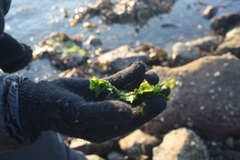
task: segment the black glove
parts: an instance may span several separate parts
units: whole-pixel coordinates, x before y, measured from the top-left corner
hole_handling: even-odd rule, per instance
[[[46,130],[53,130],[66,135],[87,140],[93,142],[102,142],[129,132],[139,127],[153,118],[163,111],[167,105],[166,100],[159,96],[157,96],[138,106],[133,109],[129,104],[115,100],[100,100],[95,97],[95,93],[89,89],[89,80],[85,79],[60,79],[50,82],[42,81],[37,84],[27,79],[19,84],[19,115],[22,128],[26,131],[32,134],[37,134]],[[140,85],[144,78],[145,79],[152,83],[157,83],[159,80],[158,76],[152,72],[145,73],[146,69],[143,63],[138,62],[133,64],[132,66],[111,76],[106,78],[108,80],[119,89],[132,90]]]
[[[31,61],[32,57],[32,51],[30,47],[24,44],[20,44],[19,42],[12,37],[6,33],[3,33],[3,34],[0,40],[0,52],[1,50],[0,57],[0,67],[4,72],[11,73],[17,71],[22,68],[24,67]]]

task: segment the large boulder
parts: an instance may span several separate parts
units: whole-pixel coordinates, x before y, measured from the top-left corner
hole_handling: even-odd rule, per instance
[[[239,90],[240,92],[240,69],[239,71],[240,66],[239,59],[229,53],[221,56],[210,56],[201,58],[195,61],[183,66],[175,68],[161,67],[154,67],[153,70],[163,79],[172,76],[176,78],[176,86],[172,90],[170,96],[173,100],[168,103],[168,107],[158,116],[156,118],[145,125],[146,131],[154,133],[164,133],[175,128],[184,127],[188,127],[192,129],[200,135],[207,138],[220,139],[229,136],[238,136],[240,133],[240,105],[239,101],[240,97]]]

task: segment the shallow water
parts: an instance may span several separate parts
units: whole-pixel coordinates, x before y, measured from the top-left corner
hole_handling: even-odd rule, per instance
[[[87,5],[87,1],[82,1],[74,0],[70,1],[58,0],[37,0],[33,1],[27,0],[13,0],[11,8],[6,17],[6,22],[5,31],[11,34],[20,41],[33,46],[41,41],[41,40],[52,32],[65,32],[70,35],[78,35],[81,39],[86,40],[90,34],[97,35],[102,41],[104,47],[115,48],[125,44],[134,44],[144,42],[150,42],[161,47],[170,48],[175,41],[185,41],[209,34],[209,20],[204,19],[201,14],[205,7],[203,6],[196,5],[199,1],[211,5],[230,5],[229,7],[218,9],[218,14],[233,11],[240,11],[240,0],[217,0],[213,1],[207,0],[177,0],[173,7],[171,12],[167,14],[157,16],[149,20],[147,24],[142,27],[138,33],[135,32],[135,27],[131,25],[123,25],[115,24],[108,27],[97,18],[89,20],[94,23],[98,23],[100,34],[96,34],[96,29],[92,32],[85,28],[80,24],[74,27],[69,26],[69,20],[74,14],[74,9],[77,7],[83,7]],[[69,9],[69,18],[63,18],[61,11],[59,11],[64,8]],[[94,3],[95,1],[91,0],[90,2]],[[160,27],[164,25],[169,27]]]

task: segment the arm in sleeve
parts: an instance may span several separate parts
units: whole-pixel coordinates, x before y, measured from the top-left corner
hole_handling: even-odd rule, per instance
[[[12,73],[23,68],[24,67],[32,60],[32,49],[28,45],[19,43],[17,40],[10,35],[4,32],[5,21],[4,17],[8,12],[11,4],[11,0],[0,0],[0,52],[0,67],[3,71],[8,73]]]
[[[11,4],[11,0],[0,0],[0,36],[1,36],[4,30],[5,22],[4,17],[8,12]]]
[[[17,76],[18,75],[2,75],[4,76],[0,76],[0,153],[12,150],[15,150],[22,147],[30,144],[34,142],[38,139],[40,135],[33,135],[29,134],[23,130],[20,124],[19,117],[19,112],[18,91],[18,84],[25,79],[25,78]]]

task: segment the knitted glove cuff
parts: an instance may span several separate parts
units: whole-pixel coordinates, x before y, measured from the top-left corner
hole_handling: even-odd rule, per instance
[[[44,81],[41,81],[37,83],[34,82],[28,79],[24,79],[19,85],[19,113],[21,124],[24,130],[28,131],[28,132],[33,134],[37,134],[43,131],[45,131],[49,129],[49,125],[51,125],[52,124],[48,121],[52,119],[47,119],[48,116],[52,114],[51,110],[51,106],[53,106],[53,104],[48,105],[48,103],[52,103],[46,100],[47,97],[51,97],[51,93],[47,93],[50,95],[46,95],[46,91],[49,89],[49,85],[45,84],[48,82]]]
[[[4,112],[2,118],[4,118],[5,123],[6,127],[5,130],[7,135],[6,135],[8,143],[15,147],[16,146],[21,146],[33,143],[35,141],[39,138],[40,134],[31,134],[26,131],[23,129],[20,121],[19,112],[18,92],[19,88],[19,83],[21,83],[25,78],[14,75],[8,75],[2,79],[3,86],[3,94],[2,98],[3,106],[2,104],[3,109],[2,112]]]

